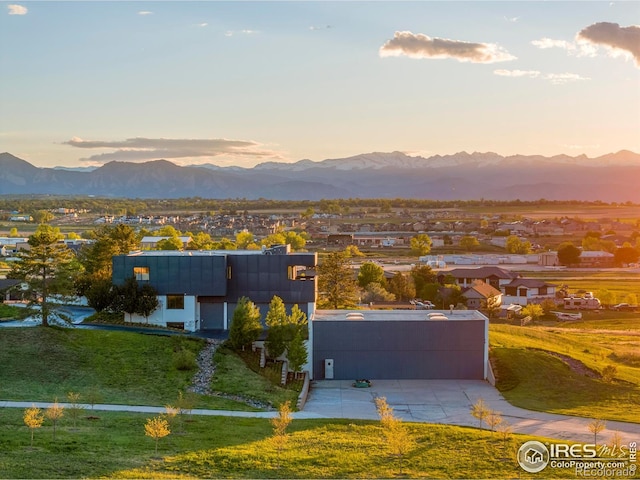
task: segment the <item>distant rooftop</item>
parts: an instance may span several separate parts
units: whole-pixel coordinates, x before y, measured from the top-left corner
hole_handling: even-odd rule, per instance
[[[255,250],[176,250],[138,250],[129,252],[128,256],[214,256],[247,255],[283,255],[291,253],[288,245],[278,245],[270,248],[266,248]],[[311,255],[315,255],[315,253],[305,253],[303,254]]]
[[[316,310],[313,316],[313,321],[422,321],[433,321],[479,320],[483,321],[488,320],[483,314],[476,310],[372,310]]]

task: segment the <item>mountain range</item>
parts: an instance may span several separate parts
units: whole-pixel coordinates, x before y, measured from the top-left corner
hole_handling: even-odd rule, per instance
[[[40,168],[8,153],[0,153],[0,194],[89,195],[134,198],[177,198],[182,197],[311,200],[345,198],[414,198],[440,200],[467,200],[480,199],[528,201],[542,199],[640,203],[640,154],[624,150],[597,157],[559,155],[551,157],[532,155],[501,156],[495,153],[462,152],[451,155],[424,157],[409,156],[400,152],[363,154],[351,157],[319,161],[303,160],[293,163],[266,162],[250,168],[203,165],[179,166],[164,159],[141,163],[111,162],[92,170],[87,168]]]

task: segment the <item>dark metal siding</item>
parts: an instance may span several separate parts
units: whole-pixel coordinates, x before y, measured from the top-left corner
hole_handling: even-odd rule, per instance
[[[291,254],[289,255],[231,255],[227,258],[231,267],[232,276],[228,284],[228,299],[233,301],[243,296],[249,297],[254,303],[259,304],[269,303],[275,294],[279,296],[286,305],[296,304],[300,305],[315,301],[316,295],[316,280],[289,280],[288,275],[288,266],[301,266],[314,267],[316,262],[316,255],[304,254]]]
[[[225,296],[227,292],[227,280],[226,276],[227,258],[223,256],[142,256],[113,256],[113,283],[119,285],[123,284],[126,279],[132,277],[134,267],[149,267],[149,282],[161,295],[182,293],[189,295]]]
[[[324,379],[324,359],[334,359],[334,379],[346,380],[359,378],[378,379],[484,379],[485,323],[477,320],[435,321],[374,321],[355,320],[351,321],[313,321],[313,338],[314,378]]]

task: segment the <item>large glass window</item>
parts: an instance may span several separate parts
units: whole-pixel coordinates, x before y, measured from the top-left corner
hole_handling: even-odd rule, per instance
[[[135,279],[138,281],[148,281],[149,279],[149,267],[134,267],[133,270]]]
[[[167,309],[184,309],[184,295],[167,295]]]

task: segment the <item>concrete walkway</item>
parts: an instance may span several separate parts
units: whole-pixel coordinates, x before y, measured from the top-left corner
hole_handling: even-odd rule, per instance
[[[313,382],[310,395],[303,411],[293,413],[294,419],[331,418],[369,419],[378,420],[374,401],[376,397],[385,397],[397,416],[406,421],[478,427],[478,420],[470,415],[470,408],[479,398],[483,398],[488,407],[501,413],[503,418],[511,425],[514,433],[523,433],[576,442],[593,442],[593,435],[587,428],[592,419],[530,411],[510,405],[494,387],[483,381],[427,380],[375,380],[371,388],[354,388],[351,381],[324,380]],[[599,441],[608,441],[615,431],[620,433],[623,443],[640,440],[640,423],[631,423],[607,421],[605,430],[599,434]],[[273,418],[278,412],[255,412],[194,409],[192,415],[201,415],[265,418]],[[100,405],[93,406],[96,411],[123,411],[156,414],[165,413],[165,407],[118,405]],[[44,402],[24,402],[0,401],[0,408],[27,408],[34,404],[40,408],[46,408],[52,403]],[[69,404],[59,403],[67,408]],[[92,407],[85,405],[87,411]]]

